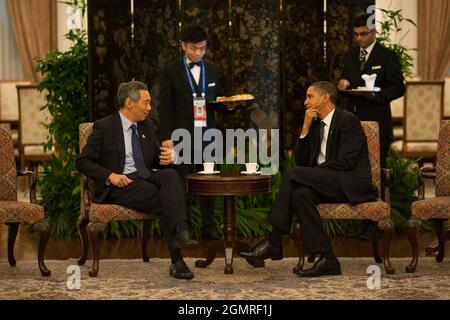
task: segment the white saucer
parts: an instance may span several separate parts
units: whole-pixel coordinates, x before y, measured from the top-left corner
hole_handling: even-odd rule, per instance
[[[382,90],[378,87],[375,87],[372,89],[365,87],[357,87],[356,89],[352,89],[352,91],[366,91],[375,92],[379,92]]]
[[[252,175],[261,174],[261,171],[251,172],[251,173],[246,171],[242,171],[240,172],[241,174]]]
[[[210,174],[217,174],[221,172],[219,171],[206,172],[204,171],[200,171],[196,173],[203,174],[207,174],[205,175]]]

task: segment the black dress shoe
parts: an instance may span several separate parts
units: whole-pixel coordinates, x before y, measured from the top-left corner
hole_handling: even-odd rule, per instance
[[[215,240],[221,240],[223,236],[223,234],[214,226],[208,226],[210,227],[202,228],[201,234],[202,238],[206,239]]]
[[[303,277],[316,277],[330,275],[339,275],[341,274],[341,270],[339,261],[337,259],[333,260],[329,260],[323,257],[317,261],[313,266],[312,268],[305,270],[301,270],[296,273],[298,276]]]
[[[171,264],[169,271],[169,274],[173,277],[179,279],[185,279],[189,280],[193,278],[195,276],[187,266],[183,260],[179,260],[175,263]]]
[[[282,247],[278,247],[272,246],[269,244],[268,240],[264,240],[255,246],[255,248],[250,252],[239,252],[238,254],[240,257],[253,259],[258,260],[272,259],[273,260],[280,260],[283,258],[282,253]]]
[[[188,232],[187,230],[176,233],[172,241],[171,246],[175,248],[186,249],[194,249],[198,247],[198,243],[190,237],[189,231]]]

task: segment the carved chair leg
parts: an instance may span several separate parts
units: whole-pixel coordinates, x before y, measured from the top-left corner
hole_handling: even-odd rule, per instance
[[[104,230],[106,226],[106,223],[98,222],[89,222],[86,229],[87,229],[88,234],[90,243],[92,247],[93,253],[93,262],[91,271],[89,271],[89,276],[92,277],[96,277],[98,273],[99,265],[100,245],[99,238],[100,232]]]
[[[309,255],[308,259],[307,259],[309,263],[314,263],[316,258],[316,255],[317,254],[313,253]]]
[[[8,238],[7,243],[8,259],[9,265],[13,267],[14,266],[16,265],[16,261],[14,257],[14,246],[18,231],[20,223],[6,223],[7,226],[8,224]]]
[[[51,271],[45,266],[44,260],[46,247],[49,239],[50,233],[50,229],[48,223],[45,221],[40,221],[34,224],[34,229],[40,233],[40,239],[38,249],[38,265],[42,276],[49,276],[51,275]]]
[[[446,220],[440,219],[433,219],[435,231],[438,239],[438,253],[436,257],[436,261],[438,262],[442,262],[444,257],[445,251],[445,242],[444,225],[444,221]]]
[[[385,269],[387,274],[394,274],[395,270],[392,266],[392,265],[390,261],[390,250],[391,242],[393,238],[394,234],[394,226],[393,222],[389,219],[390,220],[383,220],[378,222],[378,228],[384,230],[384,236],[383,257]]]
[[[407,229],[406,229],[409,242],[411,247],[412,253],[412,259],[410,263],[405,269],[406,273],[411,273],[415,272],[418,263],[418,259],[419,253],[417,239],[416,235],[417,229],[422,223],[422,221],[418,219],[409,219],[407,223]]]
[[[147,249],[147,246],[149,238],[149,228],[151,221],[152,220],[143,220],[142,223],[142,239],[141,248],[142,258],[144,262],[148,262],[149,261],[149,257]]]
[[[372,244],[373,256],[376,263],[382,263],[382,258],[380,257],[379,250],[380,234],[380,230],[377,228],[376,227],[373,235]]]
[[[293,268],[293,271],[296,275],[299,271],[303,270],[304,262],[303,238],[301,225],[298,222],[295,226],[294,231],[294,237],[297,243],[298,254],[299,258],[298,264]]]
[[[89,222],[90,221],[81,215],[80,215],[77,221],[77,227],[80,238],[82,252],[81,253],[81,257],[77,260],[78,265],[84,265],[87,259],[87,258],[89,251],[89,241],[88,234],[86,228]]]

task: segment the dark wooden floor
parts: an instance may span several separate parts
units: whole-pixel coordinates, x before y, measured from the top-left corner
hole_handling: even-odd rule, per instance
[[[118,240],[114,239],[101,240],[101,258],[110,258],[131,259],[140,258],[140,239],[132,238]],[[331,240],[337,256],[346,257],[369,257],[372,253],[371,242],[353,238],[340,237]],[[48,244],[46,252],[46,259],[64,260],[70,258],[78,258],[80,254],[80,245],[78,239],[65,239],[51,238]],[[37,255],[38,234],[29,234],[24,226],[20,227],[15,246],[15,255],[16,259],[35,259]],[[391,251],[391,257],[405,257],[410,256],[410,248],[406,235],[395,235]],[[149,240],[149,251],[150,257],[159,257],[164,258],[168,257],[168,250],[162,237],[156,237]],[[187,257],[205,257],[209,245],[212,241],[200,240],[200,249],[188,251],[183,251],[183,255]],[[295,242],[291,236],[285,236],[283,240],[284,242],[284,257],[293,257],[297,256]],[[6,259],[7,239],[7,228],[3,223],[0,227],[0,259]],[[425,247],[434,241],[435,237],[433,233],[418,234],[420,254],[423,257]],[[260,239],[251,238],[245,240],[252,245],[258,242]],[[446,255],[449,256],[450,245],[447,241],[447,246]]]

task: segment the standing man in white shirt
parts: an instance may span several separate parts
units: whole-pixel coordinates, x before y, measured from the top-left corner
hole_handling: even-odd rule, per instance
[[[178,164],[176,169],[185,183],[186,176],[196,171],[203,170],[199,164],[194,164],[194,152],[202,152],[205,145],[202,141],[197,145],[202,146],[202,150],[194,150],[194,130],[201,133],[210,128],[215,128],[214,110],[209,108],[208,101],[215,101],[217,97],[221,95],[220,76],[219,68],[214,64],[204,59],[207,47],[207,34],[200,26],[192,26],[185,29],[182,36],[182,48],[184,52],[182,59],[168,66],[162,73],[160,79],[160,130],[162,134],[162,147],[174,148],[171,136],[173,131],[180,128],[187,129],[191,137],[191,162]],[[217,240],[222,239],[222,234],[217,228],[213,220],[213,207],[211,197],[201,196],[199,198],[202,220],[202,237]],[[190,216],[190,196],[187,195],[188,216]],[[201,139],[202,134],[196,136]]]

